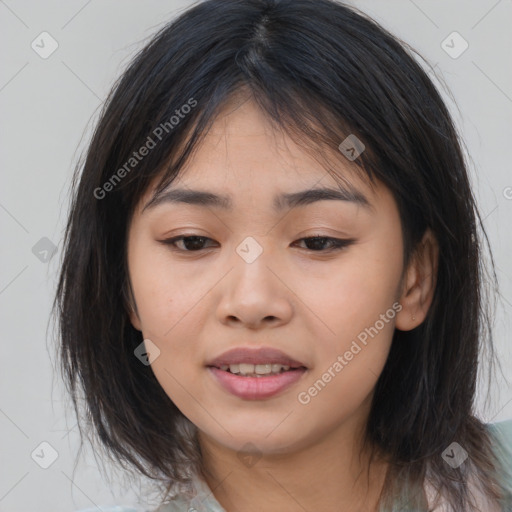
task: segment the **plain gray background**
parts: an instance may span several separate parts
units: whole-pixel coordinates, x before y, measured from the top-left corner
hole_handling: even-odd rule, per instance
[[[178,1],[30,1],[0,0],[0,32],[3,64],[0,71],[1,155],[0,223],[3,243],[0,270],[0,304],[3,336],[0,378],[0,512],[66,512],[84,508],[99,510],[98,505],[135,503],[134,488],[123,488],[120,475],[113,485],[105,480],[90,450],[72,472],[78,446],[78,432],[59,376],[53,368],[51,329],[47,334],[48,319],[61,257],[61,240],[68,202],[67,193],[75,161],[89,138],[92,124],[110,87],[131,58],[157,29],[192,2]],[[509,231],[512,214],[512,175],[509,162],[512,109],[512,77],[510,64],[512,12],[512,0],[419,0],[365,1],[351,1],[424,55],[443,78],[456,100],[456,105],[443,93],[469,150],[474,188],[492,245],[503,298],[497,309],[495,333],[498,353],[506,376],[512,375],[512,354],[510,343],[512,296],[512,238]],[[483,420],[493,422],[512,418],[512,388],[499,376],[492,390],[492,404],[479,397],[478,414]],[[39,54],[50,51],[53,38],[59,47],[45,59]],[[58,456],[46,470],[40,466],[52,461],[53,449]]]

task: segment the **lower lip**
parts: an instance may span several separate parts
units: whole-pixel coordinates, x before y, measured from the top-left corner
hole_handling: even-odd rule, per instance
[[[294,370],[286,371],[279,374],[259,377],[251,377],[239,376],[215,367],[208,367],[209,370],[223,387],[227,391],[240,398],[248,400],[258,400],[272,397],[283,391],[299,380],[306,372],[306,368],[301,368]]]

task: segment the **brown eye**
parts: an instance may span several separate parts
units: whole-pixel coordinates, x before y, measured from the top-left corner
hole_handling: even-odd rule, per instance
[[[314,252],[326,253],[342,249],[352,244],[356,240],[352,239],[340,239],[329,237],[314,236],[303,238],[296,242],[304,241],[306,245],[305,249]],[[209,240],[214,241],[207,237],[195,235],[181,235],[170,239],[162,240],[161,243],[171,246],[172,249],[181,252],[199,252],[205,248],[205,242]],[[180,242],[183,245],[179,246]]]
[[[206,240],[212,240],[207,237],[192,235],[184,235],[161,241],[166,245],[170,245],[177,250],[184,252],[196,252],[204,249],[204,244]],[[177,244],[183,240],[183,246],[179,248]]]
[[[314,237],[310,237],[304,238],[299,240],[299,242],[304,241],[306,242],[307,249],[316,252],[328,252],[341,249],[348,246],[355,241],[352,239],[340,239],[329,237],[324,237],[316,236]],[[321,248],[328,244],[329,246],[326,250]]]

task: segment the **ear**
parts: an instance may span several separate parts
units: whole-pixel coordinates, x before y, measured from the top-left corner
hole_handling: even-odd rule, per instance
[[[137,310],[130,281],[126,279],[122,288],[122,294],[125,311],[127,312],[131,323],[134,328],[139,331],[142,331],[141,322]]]
[[[439,248],[437,240],[429,228],[427,229],[421,241],[418,245],[410,262],[403,279],[402,290],[402,294],[399,300],[402,308],[396,317],[396,322],[395,327],[400,330],[405,331],[411,330],[421,324],[424,320],[427,314],[433,298],[437,279]]]
[[[134,328],[139,331],[143,331],[142,330],[140,319],[137,313],[132,306],[130,309],[129,315],[130,321]]]

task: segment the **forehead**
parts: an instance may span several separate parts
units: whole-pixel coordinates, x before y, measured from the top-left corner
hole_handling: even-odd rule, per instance
[[[314,155],[305,144],[292,139],[288,133],[273,124],[265,113],[253,102],[249,100],[241,104],[229,105],[224,108],[216,119],[190,164],[187,178],[191,180],[201,175],[202,179],[212,179],[212,173],[202,173],[203,169],[223,164],[226,174],[230,173],[239,178],[243,176],[246,181],[259,177],[265,180],[272,176],[272,183],[277,183],[281,180],[299,179],[307,183],[318,180],[328,174],[325,168],[319,161],[330,161],[331,165],[337,168],[339,175],[345,177],[356,173],[350,172],[347,160],[338,153],[335,158],[332,150],[328,151],[326,147],[318,148]]]
[[[229,104],[219,113],[211,128],[167,189],[189,189],[209,191],[218,196],[229,196],[233,200],[223,201],[227,209],[232,208],[239,194],[260,199],[264,196],[268,202],[272,194],[272,204],[275,210],[281,209],[289,198],[283,196],[285,192],[294,192],[320,188],[340,189],[361,204],[369,202],[375,193],[374,188],[355,171],[356,166],[335,150],[320,148],[315,152],[293,139],[284,131],[275,127],[253,101],[246,101],[241,104]],[[157,180],[144,196],[144,206],[153,201]],[[282,192],[278,199],[277,192]]]

